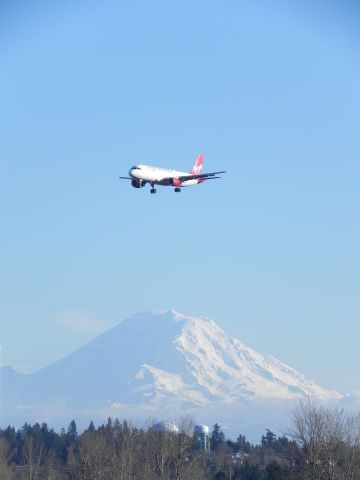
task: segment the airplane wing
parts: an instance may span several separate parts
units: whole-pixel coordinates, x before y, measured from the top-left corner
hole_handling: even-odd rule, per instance
[[[132,180],[132,178],[130,177],[124,177],[120,176],[117,178],[121,179]]]
[[[180,179],[179,180],[183,181],[190,180],[203,179],[207,179],[216,178],[214,177],[219,174],[226,173],[226,171],[217,171],[219,172],[214,172],[199,174],[193,174],[176,177]],[[216,177],[217,178],[222,178],[220,177]]]

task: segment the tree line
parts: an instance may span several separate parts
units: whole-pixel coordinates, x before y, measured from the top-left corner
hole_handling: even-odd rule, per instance
[[[7,480],[309,480],[360,480],[360,415],[347,415],[344,411],[322,407],[307,400],[300,403],[291,415],[289,430],[283,435],[278,437],[268,428],[257,444],[252,444],[240,433],[235,441],[226,439],[220,425],[215,424],[210,435],[210,451],[206,452],[200,449],[199,438],[193,432],[193,423],[191,417],[182,417],[177,423],[178,431],[159,431],[153,428],[155,421],[149,421],[147,428],[139,428],[126,421],[108,419],[106,423],[96,428],[92,421],[84,432],[78,433],[75,421],[70,422],[68,428],[57,432],[46,424],[25,425],[19,429],[9,426],[0,430],[0,480]]]

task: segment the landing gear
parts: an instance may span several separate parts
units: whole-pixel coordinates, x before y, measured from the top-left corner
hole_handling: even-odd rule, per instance
[[[181,192],[181,188],[177,187],[173,190],[177,193],[180,192]]]
[[[151,194],[155,194],[157,190],[154,188],[154,183],[151,183],[151,187],[150,192]]]

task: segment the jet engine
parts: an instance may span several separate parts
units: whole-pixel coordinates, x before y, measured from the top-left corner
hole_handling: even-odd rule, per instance
[[[131,182],[132,187],[137,188],[141,188],[145,186],[146,182],[142,180],[133,179]]]
[[[176,178],[170,178],[169,181],[169,185],[171,185],[175,187],[179,187],[181,184],[182,183],[180,179]]]

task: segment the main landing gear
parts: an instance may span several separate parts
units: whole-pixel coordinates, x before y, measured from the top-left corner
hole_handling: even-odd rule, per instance
[[[154,184],[151,184],[151,185],[150,193],[152,194],[154,194],[158,191],[154,188]],[[176,193],[181,192],[181,188],[180,187],[176,187],[175,189],[174,187],[174,190]]]

